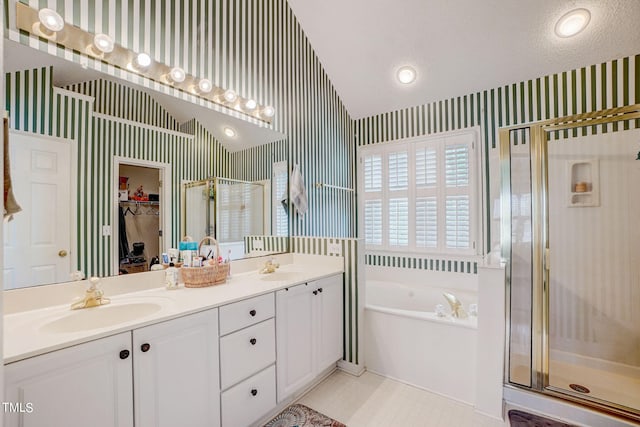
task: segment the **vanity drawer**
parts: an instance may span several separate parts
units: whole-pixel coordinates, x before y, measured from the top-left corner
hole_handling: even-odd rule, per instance
[[[221,338],[220,343],[221,389],[223,390],[243,379],[248,377],[275,362],[275,322],[272,318],[265,321]]]
[[[221,399],[222,409],[222,426],[248,426],[256,421],[276,406],[275,366],[273,365],[268,368],[242,382],[228,390],[222,393]]]
[[[268,294],[259,296],[223,306],[219,308],[219,313],[220,335],[222,336],[273,317],[275,313],[275,300],[273,292]]]

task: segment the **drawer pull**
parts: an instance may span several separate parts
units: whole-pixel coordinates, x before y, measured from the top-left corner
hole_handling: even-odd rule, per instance
[[[257,389],[253,388],[255,389],[252,389],[250,393],[251,393],[252,396],[256,396],[258,393]]]
[[[257,341],[256,338],[251,338],[250,341],[251,344],[254,345],[258,342]]]
[[[141,345],[141,350],[142,352],[146,352],[150,350],[150,344],[146,343],[145,343]]]
[[[323,289],[324,288],[320,288],[319,287],[318,292],[322,293]]]
[[[314,295],[317,295],[318,293],[317,289],[316,291],[315,289],[313,292]]]
[[[250,310],[249,314],[253,317],[255,317],[256,313],[256,311],[257,310],[254,309]]]
[[[120,351],[119,355],[120,359],[124,360],[128,358],[130,354],[129,350],[125,350],[127,349]]]

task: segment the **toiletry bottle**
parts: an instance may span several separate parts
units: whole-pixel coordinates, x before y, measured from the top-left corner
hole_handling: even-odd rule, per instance
[[[231,255],[231,251],[229,248],[228,252],[227,257],[224,262],[230,265],[229,266],[227,277],[230,279],[231,277],[231,269],[230,271],[231,265],[230,267],[231,258],[230,260]]]
[[[178,288],[178,270],[174,265],[173,263],[170,263],[168,268],[166,269],[165,276],[166,284],[166,288],[170,290],[173,290]]]

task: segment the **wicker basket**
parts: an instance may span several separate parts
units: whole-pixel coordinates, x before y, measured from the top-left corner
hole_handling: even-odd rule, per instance
[[[198,288],[211,286],[225,283],[229,270],[229,264],[222,264],[218,263],[220,249],[217,241],[212,237],[207,236],[200,241],[198,251],[199,252],[204,242],[208,240],[212,241],[214,243],[216,250],[214,265],[206,265],[202,267],[182,267],[180,270],[185,287],[190,288]]]

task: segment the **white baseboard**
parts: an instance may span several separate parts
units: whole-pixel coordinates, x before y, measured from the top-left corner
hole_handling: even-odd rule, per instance
[[[358,377],[362,375],[365,371],[365,367],[362,365],[356,364],[342,360],[339,360],[337,364],[338,369],[347,373]]]

